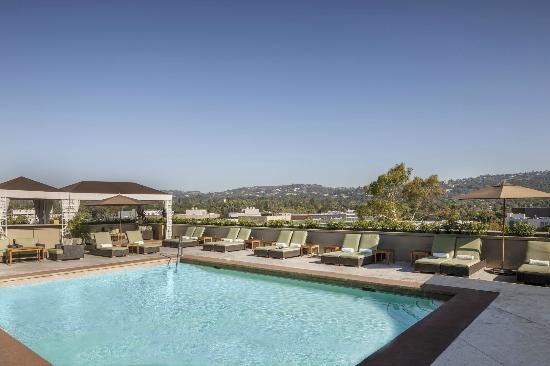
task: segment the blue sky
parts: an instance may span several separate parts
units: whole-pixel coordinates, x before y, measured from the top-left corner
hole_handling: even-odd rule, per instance
[[[358,186],[366,183],[401,160],[414,168],[417,175],[439,174],[443,179],[483,174],[550,169],[550,2],[546,1],[171,1],[5,1],[0,2],[0,145],[2,149],[1,180],[23,175],[59,186],[79,180],[131,180],[161,188],[210,191],[242,186],[296,183],[316,183],[333,186]]]

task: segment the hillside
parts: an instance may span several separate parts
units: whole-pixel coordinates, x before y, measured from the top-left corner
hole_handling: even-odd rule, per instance
[[[354,209],[364,203],[365,197],[362,187],[327,187],[315,184],[289,184],[291,185],[245,187],[218,192],[206,193],[195,191],[170,191],[174,196],[174,207],[176,212],[182,212],[186,209],[194,206],[207,209],[214,212],[224,212],[242,209],[247,206],[254,206],[264,211],[280,211],[300,213],[307,212],[322,212],[332,210]],[[484,175],[472,178],[453,179],[442,183],[446,191],[446,196],[450,197],[489,185],[497,184],[505,180],[510,183],[517,184],[536,189],[550,192],[550,170],[510,174]],[[547,201],[539,200],[537,201],[529,201],[528,205],[548,205]],[[516,204],[528,204],[520,201]]]

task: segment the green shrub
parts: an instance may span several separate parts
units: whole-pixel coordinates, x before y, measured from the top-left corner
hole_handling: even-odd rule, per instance
[[[198,219],[192,218],[187,218],[173,217],[172,221],[174,225],[175,224],[180,224],[193,225],[197,225],[199,221]]]
[[[287,220],[270,220],[266,222],[266,226],[269,227],[273,228],[292,227],[292,222]]]
[[[418,226],[417,230],[418,232],[429,233],[440,233],[440,232],[442,228],[441,224],[433,222],[423,222]]]
[[[80,209],[75,215],[67,224],[67,232],[66,236],[70,238],[80,238],[85,242],[90,236],[90,231],[91,229],[88,224],[89,217],[89,213],[85,210]]]
[[[7,219],[7,224],[10,225],[14,225],[29,224],[29,221],[27,217],[25,216],[21,216],[17,215],[19,216],[9,216]]]
[[[488,223],[478,222],[465,222],[459,225],[459,232],[462,233],[480,235],[485,235],[487,232],[489,228],[489,224]]]
[[[348,226],[344,221],[338,220],[331,220],[327,222],[326,227],[327,229],[332,230],[343,230],[348,228]]]
[[[165,219],[163,217],[153,216],[146,216],[144,219],[144,223],[146,224],[163,223],[165,222]]]
[[[238,220],[238,224],[239,226],[250,227],[255,227],[259,226],[258,223],[253,220],[246,218],[239,218]]]
[[[507,227],[505,231],[507,235],[510,235],[524,237],[531,237],[535,234],[536,230],[536,228],[532,225],[526,222],[523,222],[519,221],[521,222],[516,222],[511,225]]]

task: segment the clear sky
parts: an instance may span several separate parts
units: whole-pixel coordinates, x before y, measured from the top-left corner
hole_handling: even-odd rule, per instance
[[[356,186],[364,184],[402,160],[422,176],[437,172],[443,179],[483,174],[550,169],[550,1],[394,1],[388,0],[372,1],[36,1],[2,0],[0,10],[0,181],[22,175],[60,186],[79,180],[131,180],[161,188],[210,191],[242,186],[299,183],[316,183],[333,186]]]

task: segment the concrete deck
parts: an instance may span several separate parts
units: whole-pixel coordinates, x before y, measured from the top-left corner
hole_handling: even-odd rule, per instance
[[[183,248],[183,256],[216,258],[229,261],[245,261],[251,263],[275,265],[291,269],[306,269],[331,273],[401,282],[416,286],[427,284],[499,292],[498,296],[454,341],[435,361],[435,365],[516,365],[520,364],[537,365],[549,365],[550,356],[550,289],[504,282],[513,281],[515,277],[498,277],[481,270],[470,279],[415,273],[408,263],[399,262],[390,265],[376,264],[361,268],[322,265],[318,257],[301,257],[282,260],[255,257],[250,250],[227,253],[205,252],[199,248]],[[106,258],[87,255],[83,260],[75,261],[56,262],[47,260],[42,262],[22,262],[11,265],[0,264],[0,284],[15,281],[14,277],[32,276],[42,272],[69,270],[116,263],[125,264],[140,263],[162,259],[157,253],[150,255],[131,255],[120,258]],[[162,248],[161,253],[168,255],[175,255],[176,249]]]

